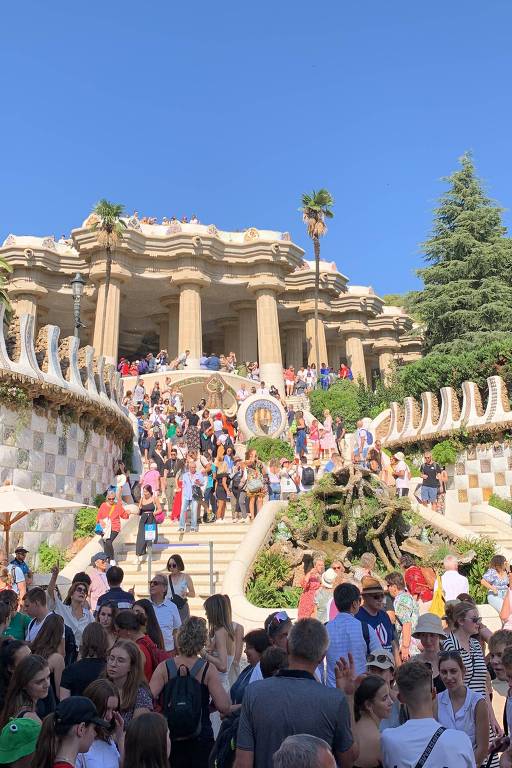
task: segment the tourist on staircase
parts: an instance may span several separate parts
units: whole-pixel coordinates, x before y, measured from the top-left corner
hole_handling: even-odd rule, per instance
[[[125,510],[120,499],[116,501],[115,489],[109,488],[107,494],[106,501],[101,504],[98,510],[96,524],[97,532],[101,531],[100,535],[103,548],[111,564],[115,566],[115,556],[113,543],[119,534],[121,529],[121,519],[128,519],[129,515]]]
[[[174,554],[169,557],[166,567],[168,572],[169,588],[167,596],[174,603],[178,609],[182,623],[190,617],[190,609],[188,603],[188,598],[193,598],[196,594],[192,578],[190,575],[185,572],[185,566],[182,557],[178,554]]]
[[[149,585],[150,601],[153,607],[157,621],[161,630],[164,642],[165,651],[174,651],[175,647],[174,637],[177,630],[181,625],[181,620],[177,606],[167,597],[168,585],[168,581],[164,574],[156,574],[152,579]]]
[[[163,514],[159,498],[156,491],[148,484],[144,484],[142,488],[142,493],[137,512],[131,514],[139,514],[139,520],[136,544],[136,550],[137,562],[140,566],[142,559],[146,554],[148,542],[146,535],[146,526],[154,526],[154,537],[151,542],[154,546],[158,540],[158,529],[157,524],[163,522]]]

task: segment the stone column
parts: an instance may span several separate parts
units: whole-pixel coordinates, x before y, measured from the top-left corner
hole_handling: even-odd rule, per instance
[[[385,382],[389,381],[392,371],[392,366],[394,359],[394,352],[390,349],[385,349],[380,352],[378,360],[379,360],[379,367],[382,379]]]
[[[367,382],[365,360],[363,344],[363,334],[352,331],[349,331],[346,336],[346,350],[348,366],[351,368],[353,376],[356,381],[360,376],[366,385]]]
[[[295,370],[303,366],[303,344],[305,336],[304,323],[291,323],[283,326],[283,329],[286,333],[286,353],[285,358],[286,366],[294,366]]]
[[[97,355],[103,354],[103,355],[109,363],[117,364],[119,336],[120,312],[121,282],[115,279],[111,279],[107,298],[106,313],[105,310],[105,281],[103,279],[99,286],[97,299],[94,329],[93,345]]]
[[[203,351],[202,346],[202,321],[201,288],[209,283],[209,277],[198,275],[192,275],[188,278],[180,279],[179,316],[178,343],[178,355],[190,349],[190,355],[187,362],[186,370],[199,370],[199,361]]]
[[[43,298],[48,294],[48,290],[43,286],[35,283],[30,280],[18,280],[11,278],[7,283],[6,288],[14,310],[17,317],[27,314],[34,316],[34,327],[36,330],[37,324],[37,308]],[[39,308],[41,313],[41,306]]]
[[[279,391],[284,396],[284,385],[281,347],[277,305],[277,291],[271,286],[256,290],[256,303],[258,343],[260,375],[260,380],[264,381],[268,387],[273,384]]]
[[[327,343],[328,361],[328,365],[337,371],[339,368],[341,359],[343,356],[342,350],[343,346],[341,340],[336,340]]]
[[[37,310],[37,299],[36,295],[32,294],[19,294],[16,301],[15,311],[17,316],[19,317],[25,314],[29,314],[36,318]]]
[[[238,360],[240,360],[239,350],[240,342],[239,320],[238,317],[230,317],[220,320],[217,324],[219,328],[223,329],[223,340],[222,347],[217,349],[217,352],[227,355],[232,351],[234,352]]]
[[[163,315],[158,317],[159,327],[159,350],[168,349],[168,319],[167,315]]]
[[[241,362],[252,362],[258,360],[258,340],[257,329],[256,306],[254,302],[250,301],[238,302],[232,305],[233,309],[238,312],[239,320],[239,353],[238,360]]]
[[[317,359],[319,360],[320,364],[328,362],[328,356],[324,323],[321,315],[319,315],[318,322],[318,335],[319,353],[317,357],[316,347],[315,324],[314,314],[310,314],[306,316],[306,338],[308,345],[308,364],[317,363]]]

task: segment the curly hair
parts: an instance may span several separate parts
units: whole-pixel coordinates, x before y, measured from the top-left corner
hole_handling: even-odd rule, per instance
[[[205,619],[198,617],[189,617],[181,626],[178,630],[176,640],[179,652],[181,654],[188,657],[192,657],[198,654],[200,650],[204,647],[207,641],[207,627]]]

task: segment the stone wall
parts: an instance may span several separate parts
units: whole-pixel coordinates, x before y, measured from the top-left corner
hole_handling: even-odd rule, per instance
[[[488,501],[493,493],[507,499],[512,498],[512,443],[506,440],[489,445],[482,445],[470,446],[460,453],[454,466],[449,467],[450,480],[448,488],[457,492],[456,500],[461,504],[468,503],[472,506]]]

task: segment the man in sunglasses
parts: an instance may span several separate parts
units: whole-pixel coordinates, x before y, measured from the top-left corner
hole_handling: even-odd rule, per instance
[[[395,654],[395,660],[398,660],[398,648],[395,637],[395,631],[387,613],[384,609],[384,601],[385,597],[384,590],[380,582],[376,579],[369,576],[364,576],[361,583],[362,589],[362,605],[356,614],[356,618],[374,629],[383,648]]]
[[[270,614],[265,621],[264,628],[267,634],[269,641],[269,645],[278,647],[287,652],[287,647],[288,637],[292,626],[292,622],[286,611],[278,611]],[[255,666],[250,678],[249,684],[263,679],[260,666],[260,661]]]

